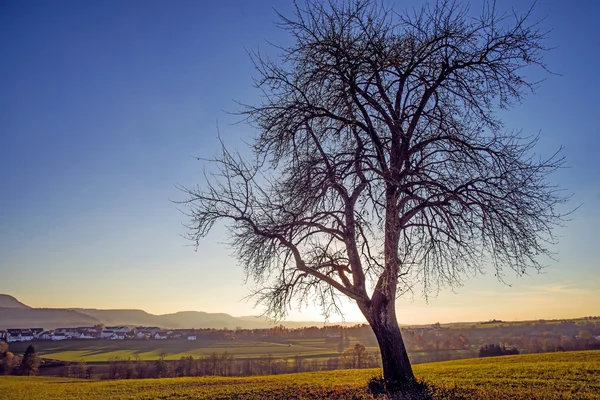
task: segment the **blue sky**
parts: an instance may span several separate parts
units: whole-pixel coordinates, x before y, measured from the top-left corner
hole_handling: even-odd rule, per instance
[[[183,199],[175,184],[191,185],[202,182],[202,163],[190,156],[209,157],[218,150],[217,127],[228,146],[243,148],[242,140],[251,138],[253,131],[225,111],[236,111],[235,99],[251,103],[259,97],[251,82],[254,72],[246,50],[272,51],[266,41],[284,43],[290,39],[272,23],[277,19],[273,7],[289,15],[290,1],[105,1],[1,1],[0,9],[0,293],[8,293],[35,307],[141,308],[154,313],[191,310],[247,315],[262,311],[243,299],[248,292],[241,270],[225,245],[225,231],[219,227],[202,243],[196,253],[182,237],[185,219],[170,200]],[[569,168],[558,172],[553,179],[574,194],[570,207],[581,205],[566,228],[559,230],[558,259],[542,274],[515,280],[508,276],[511,288],[497,282],[491,274],[470,280],[455,293],[446,290],[427,304],[419,297],[400,300],[398,310],[401,324],[464,320],[546,318],[600,314],[600,256],[600,161],[599,94],[600,32],[596,19],[600,6],[596,1],[567,2],[538,0],[535,13],[544,29],[552,29],[547,44],[554,49],[545,56],[550,69],[562,75],[549,75],[536,94],[503,115],[507,129],[523,129],[525,133],[541,134],[539,152],[547,155],[562,144]],[[319,320],[318,310],[310,307],[292,312],[291,319]],[[346,319],[357,320],[361,317],[355,307],[348,306]],[[502,7],[524,8],[520,1],[502,2]],[[415,0],[398,3],[397,8],[423,4]],[[473,10],[481,3],[472,1]]]

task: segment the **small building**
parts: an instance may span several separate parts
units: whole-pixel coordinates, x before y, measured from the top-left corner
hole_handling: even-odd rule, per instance
[[[168,337],[167,332],[163,331],[159,331],[158,333],[157,331],[153,337],[155,340],[164,340],[168,339]]]
[[[96,339],[98,338],[98,334],[96,332],[92,332],[85,330],[79,330],[78,329],[76,338],[79,339]]]
[[[103,339],[107,339],[111,337],[115,332],[111,330],[103,330],[101,333],[100,338]]]
[[[45,330],[42,328],[31,328],[29,329],[35,338],[36,338]]]
[[[33,340],[34,336],[32,332],[28,329],[8,329],[6,330],[7,334],[7,338],[6,342],[8,343],[15,342],[20,342],[29,341]]]
[[[53,331],[56,333],[62,333],[67,339],[76,338],[78,337],[77,329],[75,328],[58,328]]]
[[[193,341],[197,340],[197,339],[196,335],[189,335],[187,338],[188,341]]]
[[[110,335],[109,340],[124,340],[125,338],[125,333],[121,332],[116,332],[111,336]]]
[[[49,331],[44,331],[39,334],[38,333],[37,339],[42,340],[52,340],[53,332]]]
[[[62,332],[56,332],[56,330],[52,336],[51,340],[56,341],[66,340],[70,338],[64,333]]]

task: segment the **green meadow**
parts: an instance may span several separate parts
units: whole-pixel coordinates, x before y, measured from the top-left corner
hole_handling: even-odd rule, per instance
[[[373,399],[366,391],[366,384],[370,378],[381,373],[379,369],[365,369],[293,374],[269,376],[225,378],[221,377],[182,378],[103,381],[86,381],[68,378],[24,377],[0,377],[0,392],[2,399],[10,400],[39,399],[132,399],[290,399]],[[527,400],[558,399],[575,399],[588,400],[600,398],[600,351],[552,353],[474,359],[415,365],[415,374],[432,385],[435,399],[507,399]]]
[[[289,358],[299,355],[306,358],[326,358],[339,356],[336,344],[326,342],[322,339],[306,339],[302,340],[291,340],[284,342],[251,341],[245,340],[201,340],[195,341],[175,340],[155,341],[130,340],[118,341],[94,340],[90,341],[80,340],[58,341],[39,341],[33,344],[41,357],[67,361],[105,362],[115,357],[126,358],[133,358],[138,357],[142,360],[155,360],[162,354],[166,354],[165,360],[177,360],[184,356],[190,356],[197,357],[209,355],[214,352],[221,353],[226,352],[240,358],[255,358],[268,354],[272,355],[277,358]],[[9,350],[16,354],[22,354],[30,343],[12,343]]]

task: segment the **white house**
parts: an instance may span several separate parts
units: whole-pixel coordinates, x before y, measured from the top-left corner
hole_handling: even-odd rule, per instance
[[[34,337],[35,338],[39,337],[39,335],[45,330],[42,328],[30,328],[30,330]]]
[[[54,332],[51,339],[54,341],[57,341],[69,339],[69,337],[62,332]]]
[[[125,338],[125,334],[122,332],[116,332],[111,336],[110,335],[109,340],[124,340]]]
[[[103,330],[101,333],[101,339],[106,339],[111,337],[115,332],[111,330]]]
[[[42,331],[37,337],[38,339],[45,340],[52,340],[53,333],[50,331]]]
[[[30,341],[33,340],[34,336],[32,332],[28,329],[8,329],[7,332],[7,343],[16,342]]]
[[[168,339],[168,337],[167,332],[161,331],[158,332],[157,331],[153,337],[155,340],[163,340]]]
[[[87,332],[78,332],[77,340],[78,339],[97,339],[98,337],[97,335]]]
[[[27,329],[22,329],[21,332],[21,341],[29,341],[33,340],[34,336],[33,332]]]
[[[197,339],[196,335],[189,335],[187,338],[188,341],[195,341]]]
[[[59,328],[54,330],[55,333],[62,333],[67,339],[76,338],[79,336],[77,330],[74,328]]]
[[[157,332],[162,331],[162,329],[157,327],[138,327],[137,330],[138,335],[141,331],[142,335],[145,334],[149,337],[154,335]]]

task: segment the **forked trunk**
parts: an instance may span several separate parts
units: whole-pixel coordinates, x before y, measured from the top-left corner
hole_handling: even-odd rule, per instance
[[[378,341],[381,354],[384,377],[387,387],[390,392],[403,391],[404,388],[408,389],[414,383],[415,379],[397,320],[395,310],[394,298],[390,301],[386,296],[376,296],[368,307],[361,307]]]

